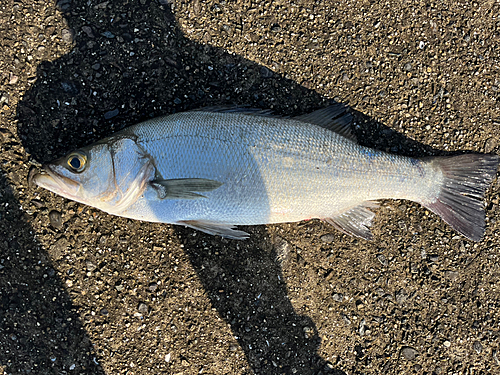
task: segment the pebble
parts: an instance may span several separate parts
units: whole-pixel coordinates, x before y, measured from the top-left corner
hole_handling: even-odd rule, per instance
[[[405,359],[410,360],[414,360],[416,356],[416,352],[417,353],[415,349],[411,347],[403,347],[401,351],[401,353]]]
[[[119,110],[118,109],[114,109],[114,110],[109,111],[104,114],[104,118],[107,120],[108,120],[118,115],[119,114]]]
[[[1,92],[0,95],[0,106],[4,104],[8,105],[9,101],[9,97],[7,93],[3,92]]]
[[[359,332],[360,336],[364,336],[366,332],[367,328],[366,324],[366,320],[363,318],[360,323],[359,326]]]
[[[16,84],[18,82],[19,78],[17,75],[12,75],[12,73],[9,80],[9,84],[12,85]]]
[[[72,43],[74,39],[74,33],[72,29],[63,29],[62,32],[62,40],[66,43]]]
[[[144,303],[140,303],[138,307],[138,311],[143,314],[146,314],[148,311],[148,306]]]
[[[459,274],[457,271],[446,271],[445,274],[447,278],[451,281],[455,281],[458,278]]]
[[[292,247],[289,242],[282,238],[278,236],[275,240],[274,243],[274,248],[276,256],[276,259],[282,266],[288,261]]]
[[[86,267],[89,272],[90,272],[94,271],[97,267],[96,265],[89,261],[86,262]]]
[[[385,267],[388,266],[388,262],[386,257],[382,254],[378,254],[376,257],[379,262]]]
[[[445,341],[444,341],[443,345],[447,348],[449,348],[451,346],[451,342],[447,340]]]
[[[165,360],[168,364],[171,360],[171,353],[169,353],[165,355]]]
[[[330,233],[322,236],[319,238],[325,243],[331,243],[335,241],[335,235]]]
[[[115,37],[115,35],[109,31],[104,31],[106,32],[101,33],[101,35],[109,39],[111,39]]]
[[[484,148],[485,153],[491,153],[498,145],[498,140],[494,137],[490,137],[492,138],[487,139],[485,143]]]
[[[148,289],[152,292],[156,291],[157,287],[158,289],[158,284],[154,282],[152,282],[151,284],[150,282]]]
[[[260,74],[262,78],[269,78],[273,77],[274,73],[269,69],[266,67],[261,67],[260,70]]]
[[[400,289],[396,294],[396,300],[398,304],[401,304],[405,302],[408,298],[408,294],[404,289]]]
[[[482,344],[478,341],[475,341],[473,345],[473,349],[478,353],[476,354],[480,354],[482,352],[483,348]]]
[[[49,219],[51,226],[52,226],[57,229],[59,229],[62,227],[63,223],[62,216],[60,212],[55,210],[53,210],[49,212]]]
[[[94,35],[90,26],[83,26],[82,29],[89,38],[94,38]]]
[[[338,293],[334,293],[332,297],[334,301],[338,302],[342,302],[344,297],[343,294]]]

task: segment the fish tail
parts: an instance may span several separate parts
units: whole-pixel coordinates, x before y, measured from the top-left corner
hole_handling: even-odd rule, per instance
[[[425,207],[437,214],[452,227],[466,237],[474,241],[479,241],[483,238],[485,229],[485,222],[484,195],[496,174],[500,159],[498,155],[478,154],[466,154],[457,156],[430,158],[431,163],[440,168],[444,178],[439,195],[431,202],[422,202]]]

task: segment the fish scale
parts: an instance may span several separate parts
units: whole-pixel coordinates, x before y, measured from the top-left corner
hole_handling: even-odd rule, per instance
[[[434,178],[430,167],[427,176],[418,175],[416,166],[411,163],[409,158],[393,156],[365,148],[329,130],[295,120],[284,122],[279,118],[252,116],[235,113],[188,112],[146,122],[128,130],[138,137],[137,143],[153,158],[162,177],[166,179],[188,178],[193,176],[216,180],[224,183],[222,187],[208,194],[206,199],[196,202],[163,202],[166,207],[150,212],[147,221],[173,221],[199,219],[249,225],[297,221],[314,217],[326,218],[334,216],[367,200],[390,198],[424,199],[431,193],[422,189],[423,181]]]
[[[64,196],[94,206],[112,214],[141,220],[184,225],[209,233],[236,239],[246,238],[249,234],[235,229],[234,225],[251,225],[290,222],[313,218],[323,219],[346,233],[368,239],[372,238],[369,228],[374,216],[372,210],[379,199],[406,199],[420,203],[443,218],[447,223],[470,239],[479,240],[484,235],[485,219],[483,197],[497,170],[499,159],[497,155],[466,154],[452,157],[412,158],[390,154],[358,145],[353,139],[348,126],[352,118],[342,105],[337,104],[296,118],[281,118],[251,109],[213,108],[175,114],[146,121],[128,128],[97,143],[76,151],[45,166],[45,172],[33,177],[37,184]]]

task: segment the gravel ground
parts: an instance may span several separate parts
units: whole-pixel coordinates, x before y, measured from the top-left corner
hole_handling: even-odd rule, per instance
[[[487,233],[482,243],[470,243],[420,206],[406,201],[386,201],[377,213],[373,243],[348,237],[319,221],[247,228],[252,238],[243,242],[225,240],[178,227],[144,223],[110,216],[28,185],[26,176],[35,162],[45,162],[146,118],[208,105],[243,104],[274,109],[277,114],[302,114],[321,107],[332,99],[348,104],[356,117],[355,130],[362,144],[400,154],[422,156],[465,150],[499,153],[500,128],[500,3],[494,0],[477,2],[461,1],[286,1],[58,0],[2,0],[0,11],[0,373],[11,374],[385,374],[491,374],[500,372],[499,216],[498,179],[487,195]]]

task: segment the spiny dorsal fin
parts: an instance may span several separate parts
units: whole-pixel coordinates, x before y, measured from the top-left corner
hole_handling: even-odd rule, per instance
[[[322,109],[317,110],[311,113],[299,116],[293,118],[303,122],[312,123],[335,132],[351,140],[356,141],[355,137],[352,131],[351,126],[353,120],[352,115],[348,112],[346,107],[343,104],[337,103]]]
[[[204,232],[212,235],[216,235],[230,239],[243,240],[249,237],[249,234],[243,231],[238,230],[234,229],[236,227],[230,224],[210,221],[202,220],[184,220],[176,223],[177,224],[182,225]]]
[[[197,109],[191,111],[194,112],[200,112],[223,113],[236,113],[240,114],[257,116],[270,117],[282,117],[273,114],[273,110],[269,109],[262,109],[243,106],[231,105],[221,105],[219,106],[214,106],[204,107]]]
[[[371,225],[372,220],[375,216],[375,214],[367,208],[374,208],[378,207],[378,202],[370,201],[366,201],[359,205],[335,217],[322,219],[332,225],[341,231],[347,234],[368,240],[372,240],[373,236],[369,228]]]

